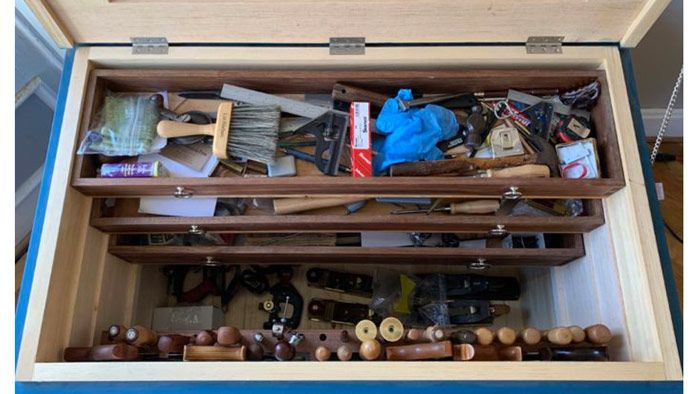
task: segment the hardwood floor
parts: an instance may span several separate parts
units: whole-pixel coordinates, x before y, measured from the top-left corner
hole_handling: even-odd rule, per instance
[[[668,162],[657,161],[653,167],[655,181],[663,183],[665,199],[660,202],[661,211],[666,227],[665,232],[680,302],[682,308],[683,304],[683,182],[683,146],[682,139],[672,138],[666,138],[661,146],[660,152],[676,155],[676,160]],[[650,146],[654,143],[650,141]]]

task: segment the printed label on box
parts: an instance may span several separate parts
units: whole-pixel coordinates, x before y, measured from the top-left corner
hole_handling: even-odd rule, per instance
[[[352,102],[350,109],[351,153],[351,159],[352,173],[353,177],[372,177],[372,158],[371,141],[370,118],[370,104],[366,102]]]

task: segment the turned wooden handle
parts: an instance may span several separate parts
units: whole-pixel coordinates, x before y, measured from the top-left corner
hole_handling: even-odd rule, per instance
[[[517,338],[517,333],[512,328],[506,327],[501,327],[496,332],[496,337],[501,344],[506,345],[513,345]]]
[[[137,325],[132,327],[127,330],[126,335],[126,341],[130,344],[139,347],[154,345],[157,343],[158,337],[157,333],[154,331],[145,327]]]
[[[594,344],[606,344],[610,342],[613,336],[612,333],[608,327],[602,324],[596,324],[586,328],[585,331],[588,341]]]
[[[473,345],[464,343],[462,344],[453,344],[453,360],[458,361],[467,361],[473,359],[475,355],[475,350]]]
[[[472,360],[477,361],[522,361],[522,348],[519,346],[510,346],[504,347],[493,345],[474,345],[474,351],[475,353]]]
[[[493,342],[494,338],[494,336],[493,332],[489,329],[484,327],[479,327],[481,328],[478,328],[473,331],[477,338],[477,343],[481,345],[489,345]]]
[[[166,138],[173,138],[197,135],[207,135],[214,136],[216,128],[216,124],[208,124],[202,125],[191,123],[187,123],[165,120],[157,122],[157,132],[159,136]]]
[[[244,346],[235,347],[213,346],[206,346],[188,345],[184,347],[183,360],[186,361],[246,361],[246,347]]]
[[[122,342],[126,341],[126,335],[127,329],[124,325],[113,324],[108,329],[108,336],[110,341],[115,343]]]
[[[470,201],[459,203],[450,203],[450,214],[483,214],[494,213],[499,209],[500,205],[500,201],[496,200],[479,200],[475,201]]]
[[[213,333],[207,330],[203,330],[196,334],[195,339],[195,344],[201,346],[208,346],[213,345],[216,341],[216,335]]]
[[[550,177],[550,171],[549,166],[537,164],[528,164],[520,166],[507,168],[496,170],[487,170],[487,177],[500,178],[546,178]]]
[[[390,361],[401,361],[420,360],[439,359],[453,357],[452,343],[449,341],[442,341],[440,342],[408,345],[387,347],[386,350],[386,359]]]
[[[342,345],[340,346],[339,346],[336,352],[337,356],[340,361],[347,361],[351,360],[353,356],[353,352],[349,346],[347,345]]]
[[[329,360],[331,356],[331,352],[329,348],[325,346],[321,345],[316,348],[314,354],[316,360],[319,361],[325,361]]]
[[[240,332],[237,328],[228,326],[222,326],[217,330],[217,334],[216,339],[217,343],[222,346],[232,346],[237,344],[241,341],[241,336]]]
[[[378,331],[375,323],[370,320],[366,319],[357,323],[355,327],[355,335],[359,341],[363,342],[369,340],[376,339]]]
[[[572,336],[572,342],[575,343],[580,343],[586,340],[586,334],[584,330],[579,326],[572,326],[568,327],[571,332]]]
[[[161,357],[167,357],[168,354],[173,353],[182,353],[184,350],[184,346],[188,345],[191,341],[191,337],[182,335],[174,334],[168,335],[163,335],[158,338],[157,347],[160,353]]]
[[[381,344],[375,339],[370,339],[372,340],[365,341],[360,345],[359,352],[360,356],[363,360],[370,361],[377,360],[381,356],[382,348]]]
[[[64,360],[68,362],[95,361],[124,361],[139,360],[139,352],[137,347],[129,345],[125,343],[119,343],[117,344],[102,345],[91,347],[69,347],[64,349]]]
[[[403,338],[404,331],[404,327],[400,320],[394,317],[387,317],[380,323],[379,330],[381,336],[385,341],[390,342],[396,342]]]
[[[540,342],[542,337],[541,333],[538,329],[532,328],[525,328],[520,332],[519,336],[522,341],[526,344],[531,345],[535,345]]]
[[[275,214],[291,214],[316,209],[333,207],[353,203],[366,200],[364,198],[350,197],[340,198],[291,198],[273,199],[273,205]]]
[[[571,343],[573,338],[572,339],[572,334],[570,330],[566,327],[557,327],[551,329],[547,331],[545,336],[549,342],[554,344],[561,345],[567,345]]]

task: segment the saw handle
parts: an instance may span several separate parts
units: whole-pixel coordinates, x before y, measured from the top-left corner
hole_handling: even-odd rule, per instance
[[[157,132],[159,136],[166,138],[173,138],[197,135],[207,135],[214,136],[216,128],[215,123],[202,125],[192,123],[188,123],[165,120],[157,122]]]
[[[479,200],[475,201],[470,201],[459,203],[450,203],[450,214],[484,214],[493,213],[497,211],[500,206],[500,202],[497,200]]]
[[[546,178],[550,177],[550,170],[547,165],[535,164],[527,164],[519,166],[506,168],[495,170],[487,170],[487,177],[498,178]]]

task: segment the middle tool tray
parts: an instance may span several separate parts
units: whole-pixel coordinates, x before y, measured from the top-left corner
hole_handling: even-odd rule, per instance
[[[263,233],[268,232],[294,232],[298,233],[327,231],[331,232],[386,231],[429,232],[441,233],[450,232],[489,232],[495,235],[504,235],[510,232],[532,233],[536,232],[559,233],[573,233],[588,232],[604,224],[605,220],[602,201],[593,199],[580,200],[582,210],[578,217],[554,214],[538,216],[536,208],[530,208],[529,201],[520,200],[525,209],[532,209],[535,213],[526,211],[500,216],[494,213],[484,214],[451,214],[443,212],[404,214],[392,214],[400,209],[414,209],[417,205],[384,203],[371,199],[360,209],[350,214],[344,205],[283,215],[260,209],[248,208],[241,214],[229,216],[195,217],[184,217],[149,215],[139,212],[139,199],[122,198],[118,199],[94,199],[90,223],[93,227],[108,233],[133,233],[156,232],[172,233],[231,232]],[[532,200],[533,206],[545,206],[546,201]],[[449,206],[451,200],[443,199],[440,206]],[[475,201],[460,199],[455,202]]]
[[[400,88],[411,88],[426,95],[468,92],[489,92],[509,90],[550,89],[566,90],[580,87],[595,81],[600,82],[600,98],[590,114],[597,143],[601,177],[596,179],[532,178],[480,178],[466,177],[412,176],[354,178],[346,175],[325,176],[319,172],[304,173],[294,177],[244,177],[236,176],[197,178],[97,178],[100,161],[94,156],[76,155],[74,163],[72,185],[86,195],[122,197],[152,195],[187,197],[207,195],[230,196],[304,196],[316,195],[333,196],[389,196],[474,197],[501,196],[513,187],[524,196],[535,198],[562,197],[601,198],[611,194],[625,185],[608,85],[604,71],[569,69],[523,69],[504,70],[371,70],[259,70],[95,69],[91,71],[82,113],[81,132],[78,141],[82,141],[90,125],[97,117],[107,92],[177,92],[199,90],[219,91],[225,83],[276,95],[329,95],[336,83],[343,83],[393,97]]]

